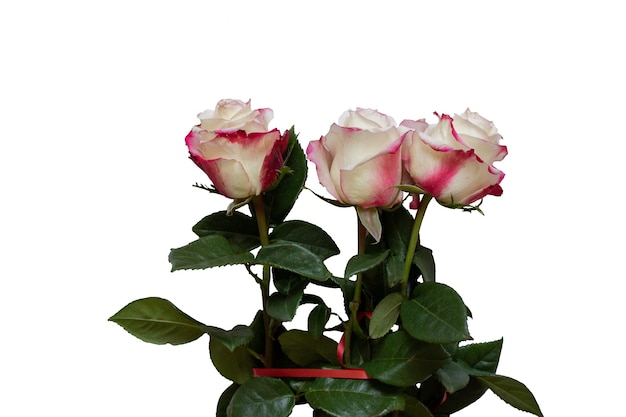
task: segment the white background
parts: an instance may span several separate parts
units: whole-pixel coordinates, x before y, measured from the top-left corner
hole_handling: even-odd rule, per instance
[[[253,106],[274,108],[273,128],[286,129],[294,123],[304,145],[320,137],[345,109],[372,106],[396,119],[432,117],[432,112],[460,113],[468,107],[495,121],[510,155],[497,166],[505,172],[503,197],[484,200],[485,216],[454,211],[432,204],[426,215],[421,242],[435,251],[439,280],[455,287],[475,314],[469,328],[477,342],[505,338],[499,373],[521,380],[534,392],[546,416],[615,415],[621,407],[623,309],[623,189],[625,64],[623,15],[616,2],[498,1],[175,1],[23,1],[4,1],[0,7],[0,277],[0,415],[13,416],[211,416],[226,381],[215,371],[208,356],[208,337],[180,347],[148,345],[131,336],[106,319],[132,300],[152,295],[168,298],[197,320],[225,328],[250,321],[260,297],[254,283],[239,268],[169,273],[168,251],[195,239],[189,228],[204,215],[224,208],[228,201],[190,186],[208,179],[188,160],[184,139],[198,114],[223,98],[252,99]],[[355,250],[354,211],[329,207],[305,194],[292,215],[329,229],[343,252],[327,264],[337,276]],[[523,416],[489,393],[458,416]],[[312,169],[307,185],[323,193]]]

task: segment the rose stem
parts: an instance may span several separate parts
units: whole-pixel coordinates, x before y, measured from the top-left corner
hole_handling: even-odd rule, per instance
[[[362,273],[358,273],[357,277],[353,299],[349,304],[350,312],[351,313],[349,323],[345,332],[345,342],[344,359],[346,364],[350,364],[351,360],[351,342],[353,330],[358,324],[358,311],[361,301],[362,277]],[[358,219],[358,254],[363,254],[365,250],[365,244],[367,233],[366,229]]]
[[[401,293],[406,296],[408,296],[407,291],[408,281],[410,270],[412,265],[416,247],[419,241],[419,233],[426,209],[433,196],[428,194],[424,194],[419,204],[415,218],[408,246],[401,285]]]
[[[263,265],[263,276],[260,284],[262,296],[263,313],[265,336],[265,342],[264,363],[265,367],[272,367],[273,357],[273,338],[271,326],[271,318],[267,312],[267,302],[269,298],[270,282],[270,265]],[[261,246],[265,246],[269,244],[268,229],[264,202],[262,196],[255,196],[252,201],[254,206],[261,244]]]

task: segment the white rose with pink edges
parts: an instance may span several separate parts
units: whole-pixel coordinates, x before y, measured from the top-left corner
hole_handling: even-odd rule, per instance
[[[244,102],[237,100],[225,99],[218,102],[214,110],[208,110],[199,114],[200,124],[192,128],[186,139],[191,159],[208,175],[216,189],[222,194],[233,199],[243,199],[260,194],[276,180],[278,172],[283,165],[283,156],[289,140],[289,131],[282,134],[276,129],[269,130],[268,125],[273,116],[272,109],[251,109],[250,101]]]
[[[503,192],[500,184],[504,176],[503,172],[494,167],[493,163],[502,160],[507,154],[507,148],[498,143],[502,138],[493,123],[480,115],[467,109],[463,114],[452,117],[445,114],[438,115],[439,121],[435,124],[428,124],[424,119],[415,121],[408,120],[402,121],[401,126],[410,129],[404,142],[403,151],[404,165],[415,185],[438,200],[442,205],[466,206],[488,195],[500,196]]]
[[[319,180],[329,193],[342,203],[356,206],[360,221],[376,240],[380,239],[382,229],[377,208],[394,206],[402,201],[402,194],[395,186],[401,184],[403,171],[401,147],[406,133],[400,130],[393,118],[372,109],[357,108],[345,112],[336,124],[331,125],[329,132],[318,140],[310,142],[307,149],[307,157],[315,163]]]

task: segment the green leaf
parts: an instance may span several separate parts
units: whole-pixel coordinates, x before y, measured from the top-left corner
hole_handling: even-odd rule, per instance
[[[280,242],[272,242],[268,245],[262,247],[257,255],[256,263],[261,264],[265,264],[290,271],[311,279],[319,281],[326,281],[331,275],[321,259],[312,252],[296,243],[282,241]]]
[[[431,343],[450,343],[470,339],[467,323],[467,311],[461,297],[450,287],[441,283],[427,282],[417,286],[411,299],[406,301],[402,304],[400,313],[403,325],[409,334],[416,339]]]
[[[254,333],[250,327],[241,325],[237,325],[231,331],[227,331],[217,327],[209,326],[205,326],[204,330],[212,338],[214,338],[220,342],[232,352],[236,347],[248,344],[254,338]]]
[[[459,342],[454,342],[450,343],[442,344],[442,345],[447,352],[448,352],[450,356],[454,358],[454,354],[455,355],[457,351],[459,346]]]
[[[502,348],[503,339],[490,342],[469,344],[464,346],[459,347],[455,355],[455,359],[461,364],[470,375],[478,376],[491,375],[495,374],[497,369]]]
[[[403,387],[411,386],[428,378],[450,358],[447,352],[439,345],[423,343],[413,339],[403,330],[386,335],[380,344],[376,346],[371,360],[364,365],[366,372],[372,377],[389,385]]]
[[[312,294],[304,294],[302,300],[302,304],[310,304],[325,305],[324,301],[320,296]]]
[[[434,258],[432,254],[432,250],[422,246],[418,246],[416,249],[413,260],[413,264],[419,268],[424,281],[425,282],[435,282],[435,265]]]
[[[319,304],[312,309],[309,315],[308,320],[308,331],[315,340],[319,340],[322,336],[326,325],[330,317],[331,310],[327,306],[323,304]]]
[[[380,253],[366,254],[362,254],[353,256],[347,263],[344,276],[346,279],[352,276],[357,274],[371,269],[381,264],[389,256],[390,250],[385,251]]]
[[[326,325],[333,310],[327,307],[323,299],[317,295],[309,294],[304,294],[300,305],[307,304],[316,304],[309,314],[308,321],[308,331],[312,336],[316,340],[320,339],[323,334]]]
[[[289,322],[294,318],[303,296],[303,290],[295,291],[289,294],[282,294],[278,292],[275,293],[270,296],[267,303],[267,313],[273,318],[281,322]]]
[[[268,222],[270,227],[274,227],[282,223],[294,205],[303,187],[307,177],[307,162],[306,157],[297,139],[293,126],[289,133],[290,135],[288,147],[285,157],[285,166],[290,167],[291,173],[285,175],[275,189],[265,193],[263,197],[269,217]]]
[[[508,377],[496,375],[490,376],[479,376],[475,378],[484,386],[493,392],[504,401],[517,409],[531,413],[539,417],[544,417],[534,396],[524,384],[514,379]]]
[[[382,337],[396,324],[400,311],[401,304],[405,301],[405,297],[399,292],[389,294],[380,301],[373,311],[369,326],[369,337],[375,339]]]
[[[300,291],[305,289],[309,282],[307,279],[293,272],[277,268],[273,268],[272,271],[273,279],[272,281],[277,290],[282,294],[286,295],[292,293],[296,291]]]
[[[487,389],[480,384],[475,378],[470,376],[470,380],[467,386],[451,394],[447,395],[447,399],[443,404],[439,405],[444,388],[436,379],[430,379],[424,382],[420,388],[420,391],[426,391],[434,389],[435,391],[432,405],[437,407],[437,416],[447,416],[456,412],[468,406],[478,400],[485,393]]]
[[[227,408],[230,403],[233,396],[240,386],[241,385],[233,383],[222,393],[218,401],[216,415],[216,417],[227,417]]]
[[[294,329],[281,334],[278,339],[283,351],[292,361],[301,366],[306,367],[315,364],[329,364],[338,365],[337,353],[337,342],[324,336],[316,339],[312,334],[301,330]]]
[[[383,212],[382,220],[384,237],[389,247],[394,255],[401,255],[405,260],[408,245],[409,243],[414,221],[413,217],[406,208],[402,206],[391,212]]]
[[[396,255],[392,253],[387,259],[385,271],[386,275],[386,283],[389,288],[391,288],[395,286],[401,282],[403,276],[405,259],[405,255]]]
[[[448,393],[453,393],[467,386],[470,379],[469,374],[457,362],[449,361],[436,371],[435,376],[438,381],[445,387]]]
[[[402,410],[405,406],[404,397],[395,390],[374,381],[362,380],[318,378],[303,385],[302,389],[305,393],[306,399],[314,409],[320,409],[334,417],[354,417],[358,416],[379,417],[396,410]]]
[[[112,316],[108,320],[116,323],[133,335],[146,342],[156,344],[164,344],[168,343],[175,345],[187,343],[197,339],[204,334],[206,326],[178,309],[174,304],[167,300],[155,297],[151,297],[133,301]]]
[[[227,417],[286,417],[290,415],[292,410],[295,405],[295,397],[289,386],[279,379],[264,377],[257,377],[249,380],[239,388],[233,396],[228,409]]]
[[[296,243],[312,252],[324,260],[341,252],[331,237],[322,229],[318,226],[301,220],[292,220],[279,224],[273,231],[269,237],[270,241],[278,242],[283,241]]]
[[[264,316],[262,310],[258,310],[253,320],[249,326],[253,331],[254,336],[252,340],[248,345],[251,350],[260,353],[264,353],[265,343],[265,333]]]
[[[383,228],[383,238],[391,251],[391,253],[387,260],[385,267],[385,283],[390,289],[401,282],[403,275],[407,249],[409,243],[414,221],[413,217],[405,207],[402,206],[391,212],[383,212],[382,220]]]
[[[255,362],[245,346],[240,346],[231,351],[223,344],[216,339],[212,338],[209,343],[210,355],[212,361],[215,367],[221,375],[237,384],[242,384],[249,380],[254,375],[252,370],[255,366]]]
[[[210,235],[201,238],[182,247],[176,249],[172,249],[169,256],[169,260],[172,265],[172,271],[187,269],[203,269],[220,266],[250,263],[254,261],[253,255],[248,252],[236,252],[227,239],[220,235]]]
[[[351,365],[358,367],[363,367],[365,363],[371,360],[372,352],[372,345],[370,340],[365,338],[357,337],[353,337],[351,345]]]
[[[314,409],[313,412],[313,417],[334,417],[330,414],[329,414],[322,410],[318,409]]]
[[[405,405],[403,415],[407,417],[433,417],[433,416],[428,407],[414,397],[408,395],[404,395]]]
[[[257,224],[255,219],[240,212],[236,211],[231,215],[227,215],[225,211],[220,211],[205,217],[192,227],[192,231],[199,237],[203,237],[217,234],[225,237],[233,247],[239,249],[240,253],[252,250],[260,245],[259,233]]]

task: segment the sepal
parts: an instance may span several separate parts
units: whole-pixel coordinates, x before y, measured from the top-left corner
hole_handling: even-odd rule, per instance
[[[287,149],[283,155],[284,163],[277,182],[271,186],[269,190],[264,193],[263,198],[268,216],[268,223],[270,227],[275,227],[282,223],[293,207],[300,193],[304,187],[308,172],[306,157],[297,139],[297,135],[293,126],[287,133],[289,136]]]

